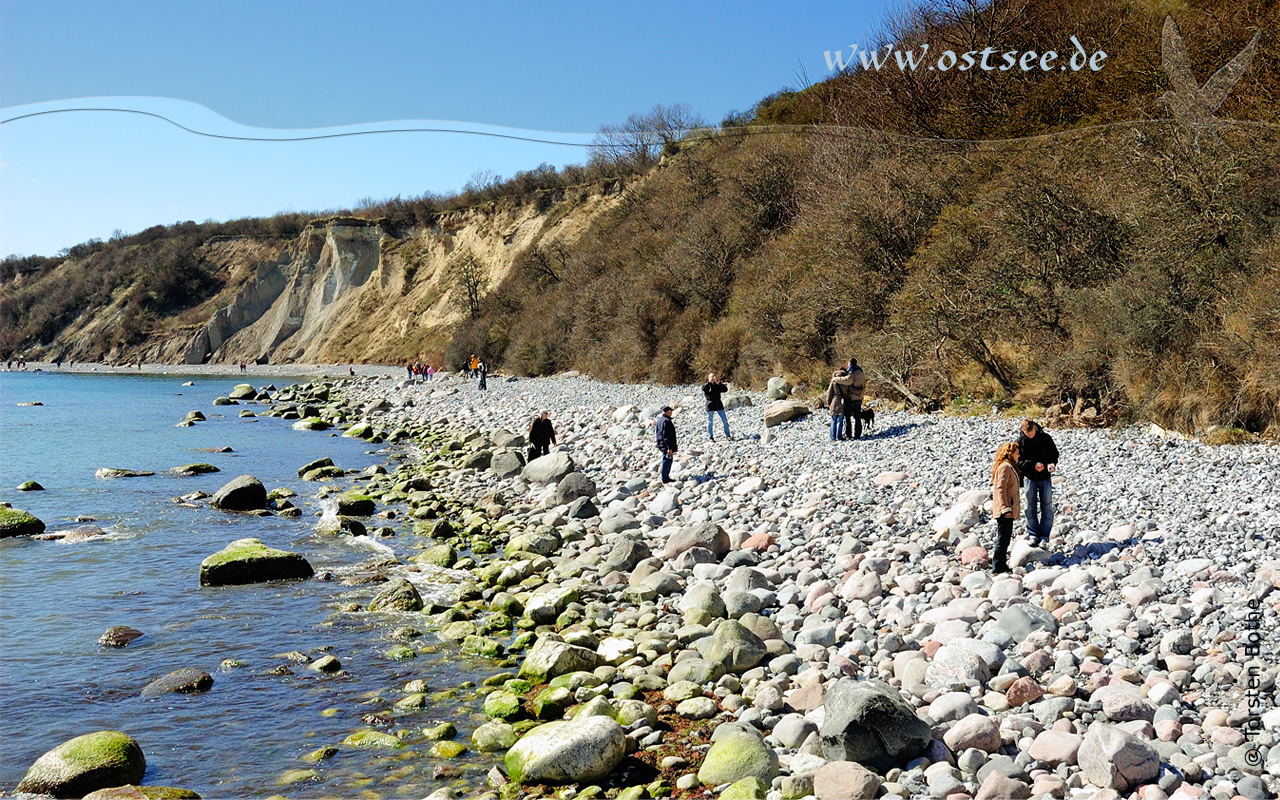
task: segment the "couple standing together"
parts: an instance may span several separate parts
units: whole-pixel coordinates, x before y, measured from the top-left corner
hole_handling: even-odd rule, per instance
[[[848,366],[833,373],[824,400],[831,416],[830,441],[860,439],[862,434],[862,421],[861,410],[865,394],[866,378],[856,359],[851,358]]]
[[[998,449],[992,475],[993,495],[993,514],[997,523],[997,541],[993,566],[996,573],[1009,572],[1007,560],[1014,520],[1021,514],[1019,490],[1026,480],[1026,505],[1025,514],[1028,537],[1033,546],[1047,546],[1054,520],[1052,496],[1052,477],[1056,470],[1059,452],[1052,438],[1033,420],[1025,419],[1021,422],[1019,440],[1002,444]]]

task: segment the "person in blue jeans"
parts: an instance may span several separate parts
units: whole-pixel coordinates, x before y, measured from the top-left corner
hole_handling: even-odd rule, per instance
[[[1034,420],[1024,419],[1020,425],[1018,470],[1025,483],[1025,499],[1024,510],[1028,535],[1033,546],[1048,545],[1054,520],[1052,480],[1059,457],[1059,452],[1051,436]]]
[[[707,375],[707,381],[701,388],[707,402],[706,407],[707,414],[708,436],[709,440],[714,441],[714,418],[718,414],[722,425],[725,438],[732,440],[722,399],[722,395],[727,391],[728,387],[726,383],[718,382],[714,372]]]
[[[830,440],[834,442],[843,438],[842,434],[845,421],[845,410],[849,390],[847,378],[848,374],[846,370],[841,369],[832,374],[827,391],[824,396],[824,402],[828,409],[831,417],[830,428]]]
[[[662,454],[661,473],[661,479],[664,484],[671,482],[670,473],[674,456],[678,449],[676,435],[676,430],[671,416],[673,409],[669,406],[664,406],[661,414],[658,418],[656,428],[656,439],[658,448]]]

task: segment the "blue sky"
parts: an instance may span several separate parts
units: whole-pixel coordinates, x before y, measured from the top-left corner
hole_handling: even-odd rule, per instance
[[[64,108],[113,107],[151,111],[203,131],[268,138],[374,129],[392,121],[428,126],[457,121],[472,130],[548,131],[556,141],[584,143],[601,124],[662,104],[683,102],[714,123],[731,109],[745,109],[774,90],[828,74],[823,52],[866,41],[889,4],[883,0],[795,4],[748,2],[555,3],[248,2],[191,3],[0,0],[0,119]],[[585,160],[582,148],[522,143],[459,134],[415,133],[346,137],[316,142],[234,142],[200,137],[141,115],[80,112],[42,115],[0,125],[0,253],[46,254],[119,228],[130,233],[154,224],[349,207],[361,199],[457,190],[478,169],[506,175],[547,162],[557,165]]]

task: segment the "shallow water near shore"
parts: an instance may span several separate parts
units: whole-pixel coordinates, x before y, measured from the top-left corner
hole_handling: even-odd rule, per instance
[[[0,721],[7,744],[0,765],[0,793],[10,793],[38,756],[74,736],[102,729],[122,730],[138,740],[148,760],[144,783],[188,787],[208,798],[270,796],[420,797],[433,789],[428,743],[397,750],[345,748],[343,738],[367,726],[360,717],[389,710],[405,681],[422,678],[434,692],[494,673],[493,662],[467,660],[429,636],[417,641],[439,648],[404,662],[387,659],[386,616],[337,612],[339,602],[366,601],[373,588],[318,581],[201,589],[198,582],[199,562],[234,539],[253,536],[270,546],[304,553],[318,572],[337,571],[406,547],[405,537],[375,541],[316,535],[316,485],[297,478],[297,466],[328,455],[341,467],[359,469],[385,461],[390,451],[371,452],[368,442],[291,429],[290,423],[272,417],[238,418],[240,410],[266,411],[255,403],[214,408],[211,401],[241,381],[233,377],[201,379],[184,388],[188,376],[129,376],[4,373],[0,386],[0,498],[43,519],[51,531],[73,528],[76,515],[89,515],[111,535],[73,544],[20,538],[0,540]],[[298,492],[301,518],[250,516],[176,505],[172,498],[199,490],[210,493],[241,473],[256,475],[269,489],[283,485]],[[150,681],[185,666],[213,674],[214,685],[208,693],[143,698],[139,691]],[[461,741],[484,719],[474,718],[455,701],[442,700],[384,730],[425,727],[448,719],[458,725]],[[343,673],[325,677],[278,656],[296,650],[317,657],[323,648],[342,661]],[[98,637],[111,625],[130,625],[146,634],[122,650],[98,646]],[[101,466],[156,471],[152,477],[106,480],[93,477]],[[167,470],[191,462],[213,463],[221,473],[180,478]],[[339,755],[316,766],[300,757],[323,746],[339,746]],[[285,772],[315,768],[318,778],[281,786]],[[480,782],[487,763],[463,757],[469,783]],[[210,418],[189,429],[174,425],[193,408]],[[18,492],[12,488],[29,479],[44,485],[44,492]],[[223,659],[241,660],[246,666],[220,671]],[[294,674],[267,674],[285,664]],[[274,375],[277,388],[292,382]],[[205,452],[228,445],[232,453]]]

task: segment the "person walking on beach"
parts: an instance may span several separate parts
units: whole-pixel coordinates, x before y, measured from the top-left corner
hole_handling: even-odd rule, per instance
[[[993,561],[993,572],[998,573],[1009,573],[1007,561],[1014,520],[1019,517],[1019,492],[1020,478],[1016,467],[1019,457],[1019,447],[1017,443],[1006,442],[1000,446],[997,452],[992,474],[993,502],[992,512],[997,524],[997,541]]]
[[[531,457],[536,458],[548,454],[550,446],[556,442],[556,434],[552,423],[549,419],[549,412],[543,410],[540,415],[534,417],[528,431],[528,438],[531,448]]]
[[[833,373],[823,400],[830,413],[830,441],[834,442],[844,438],[843,433],[844,416],[848,389],[848,376],[846,370],[841,369]]]
[[[477,371],[479,380],[478,387],[481,391],[487,390],[487,374],[488,368],[486,363],[482,360],[477,362]]]
[[[718,381],[714,372],[707,375],[707,381],[701,388],[707,402],[706,406],[707,414],[708,437],[710,441],[714,441],[714,418],[717,413],[722,424],[725,439],[732,439],[722,398],[728,387],[726,383]]]
[[[661,416],[657,417],[656,434],[657,447],[662,455],[661,470],[661,479],[664,484],[671,482],[670,471],[673,462],[674,456],[678,449],[676,431],[671,415],[673,410],[671,406],[663,406]]]
[[[469,373],[469,377],[475,378],[478,366],[478,359],[474,354],[470,356],[468,363]]]
[[[435,373],[435,369],[432,365],[428,364],[426,370],[426,380],[429,381],[432,379]]]
[[[1035,420],[1025,419],[1021,421],[1018,443],[1020,454],[1017,466],[1020,474],[1026,483],[1025,509],[1027,532],[1033,546],[1048,546],[1054,518],[1052,480],[1059,456],[1058,450],[1052,438]]]

